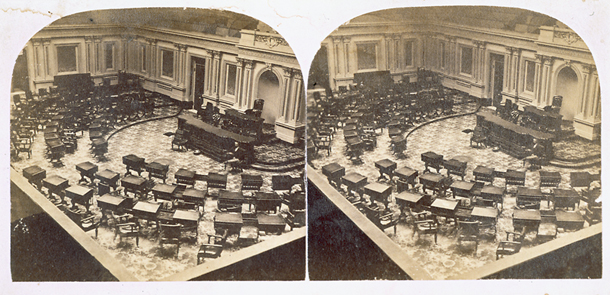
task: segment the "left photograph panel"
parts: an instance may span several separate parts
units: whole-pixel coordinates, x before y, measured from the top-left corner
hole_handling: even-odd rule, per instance
[[[211,280],[305,280],[305,203],[304,180],[305,150],[305,95],[301,70],[293,51],[283,37],[263,22],[245,15],[220,10],[158,8],[90,11],[61,18],[36,33],[24,46],[15,63],[10,93],[11,273],[13,281],[168,281]]]

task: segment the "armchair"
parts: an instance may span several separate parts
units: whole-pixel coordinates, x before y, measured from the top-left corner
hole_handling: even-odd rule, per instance
[[[206,244],[202,244],[197,254],[197,265],[204,261],[205,258],[216,258],[220,257],[223,250],[224,245],[228,232],[226,228],[221,235],[208,235],[208,241]]]
[[[458,229],[459,233],[457,238],[458,244],[465,242],[475,242],[474,254],[472,254],[476,256],[479,240],[479,225],[480,225],[478,221],[471,222],[467,221],[458,221]]]
[[[136,237],[136,246],[139,246],[139,238],[140,232],[139,234],[140,227],[137,222],[128,222],[131,216],[126,214],[118,216],[111,212],[114,225],[115,235],[113,241],[119,235],[121,242],[123,237]]]
[[[519,252],[521,248],[524,237],[524,233],[512,232],[506,232],[507,236],[506,241],[500,241],[496,251],[496,260],[506,255],[512,255]]]
[[[98,229],[102,220],[98,218],[96,219],[96,215],[91,215],[87,217],[85,213],[81,213],[79,209],[68,208],[66,211],[67,216],[79,226],[83,231],[87,232],[95,229],[95,236],[97,239],[98,233]]]
[[[163,244],[174,244],[177,246],[176,251],[176,256],[178,256],[180,246],[181,226],[180,224],[161,224],[160,227],[161,231],[160,244],[161,248],[163,248]]]

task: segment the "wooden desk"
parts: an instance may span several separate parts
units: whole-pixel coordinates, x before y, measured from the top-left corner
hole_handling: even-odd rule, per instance
[[[261,190],[260,189],[263,184],[263,177],[260,175],[241,174],[241,189],[242,191],[247,190],[254,190],[256,191]]]
[[[243,224],[243,219],[241,213],[217,212],[214,218],[214,230],[218,233],[226,229],[229,234],[235,233],[238,234]]]
[[[50,176],[52,177],[48,177],[43,180],[43,187],[45,187],[48,189],[49,197],[52,197],[55,193],[63,203],[63,199],[59,194],[60,190],[65,190],[69,185],[69,181],[66,179],[62,177],[58,176]]]
[[[397,205],[398,205],[402,208],[407,207],[414,208],[417,206],[423,205],[423,201],[424,195],[417,193],[413,193],[408,191],[404,191],[400,193],[395,197]]]
[[[140,199],[146,195],[146,180],[140,176],[128,175],[121,180],[121,185],[125,188],[125,192],[127,193],[129,192],[133,193],[137,198],[139,195]]]
[[[354,191],[360,195],[362,195],[362,191],[363,187],[367,184],[367,178],[355,172],[352,172],[342,177],[342,181],[347,187],[347,191],[349,196],[352,196]]]
[[[81,178],[78,183],[85,181],[90,183],[94,181],[93,180],[95,176],[95,174],[98,170],[98,166],[92,163],[87,161],[76,165],[76,169],[80,172]],[[89,180],[85,179],[86,176]]]
[[[459,202],[455,200],[451,200],[438,198],[432,203],[431,208],[431,212],[437,215],[448,217],[454,217],[456,212],[457,206]]]
[[[162,183],[158,183],[152,188],[152,192],[154,197],[155,202],[159,199],[161,199],[171,201],[174,199],[174,195],[178,187],[174,185],[170,185]]]
[[[235,148],[235,142],[237,142],[248,151],[257,138],[242,135],[211,125],[198,119],[194,115],[184,113],[178,116],[178,128],[185,130],[188,141],[188,146],[194,149],[198,149],[205,155],[219,162],[224,162],[232,158],[232,153]],[[248,153],[248,157],[255,157],[255,153]]]
[[[46,177],[46,170],[45,170],[40,167],[36,165],[34,165],[23,169],[22,173],[24,177],[39,190],[42,188],[42,182]]]
[[[273,192],[269,193],[270,192],[260,192],[258,191],[254,193],[255,199],[256,212],[266,211],[272,211],[277,214],[279,208],[282,204],[282,200],[277,193]]]
[[[557,227],[566,229],[567,230],[575,230],[582,229],[584,225],[584,219],[579,211],[571,211],[555,210]]]
[[[539,171],[540,179],[540,187],[557,187],[561,181],[561,175],[559,172]]]
[[[345,140],[352,138],[358,138],[359,136],[358,132],[355,130],[349,130],[344,132],[344,136]]]
[[[573,208],[573,210],[576,210],[580,201],[580,195],[573,189],[553,189],[552,193],[553,197],[554,208]]]
[[[181,168],[174,174],[174,177],[177,184],[182,184],[187,185],[194,186],[195,182],[195,176],[196,172]]]
[[[341,179],[345,174],[345,168],[340,165],[336,163],[332,163],[322,167],[322,172],[326,177],[327,175],[328,182],[332,185],[334,181],[335,186],[340,187],[341,185]]]
[[[257,214],[258,225],[259,229],[268,233],[275,233],[280,234],[284,231],[286,223],[283,217],[279,215]]]
[[[525,206],[534,206],[528,209],[540,209],[540,202],[543,196],[539,188],[535,188],[519,187],[517,191],[516,198],[516,204],[518,207]]]
[[[513,226],[516,231],[519,231],[525,227],[528,227],[537,230],[541,220],[541,215],[539,210],[526,209],[524,210],[519,209],[515,209],[513,213]]]
[[[219,192],[217,204],[219,210],[223,211],[236,212],[242,212],[242,206],[245,200],[241,192],[233,192],[222,189]]]
[[[80,204],[86,207],[87,213],[91,204],[91,200],[93,197],[93,189],[79,185],[69,186],[65,191],[67,196],[71,201],[74,208],[76,204]]]
[[[371,200],[371,201],[376,200],[385,204],[389,203],[388,202],[388,197],[391,195],[392,191],[392,187],[388,185],[381,183],[369,183],[371,184],[367,184],[364,188],[364,192],[365,194],[370,196]]]
[[[118,183],[117,183],[120,177],[120,174],[107,169],[104,170],[100,171],[95,174],[95,177],[100,180],[100,182],[105,184],[111,187],[116,190]]]
[[[130,170],[134,170],[135,171],[141,176],[141,172],[145,171],[145,159],[132,154],[129,155],[123,156],[122,161],[126,166],[126,174],[124,175],[130,174]]]
[[[525,171],[520,171],[510,170],[505,173],[505,187],[509,185],[517,185],[521,186],[525,185],[525,179],[526,175]]]
[[[502,209],[503,207],[503,199],[505,191],[505,189],[501,187],[497,187],[490,185],[486,185],[482,188],[481,193],[481,198],[489,200],[493,200],[502,205]]]
[[[173,221],[177,223],[181,224],[186,227],[191,227],[195,226],[195,228],[198,224],[199,218],[199,213],[195,211],[181,210],[176,210],[173,215]]]
[[[425,173],[419,177],[419,180],[423,187],[424,194],[425,193],[427,193],[427,189],[431,189],[434,191],[432,192],[440,193],[441,187],[440,189],[441,180],[442,182],[444,178],[443,176],[439,174],[429,173]]]
[[[490,168],[480,165],[473,170],[473,174],[475,177],[475,181],[480,181],[493,183],[494,179],[494,173],[495,169],[494,168]]]
[[[198,205],[199,206],[205,207],[205,198],[208,190],[204,191],[199,190],[192,188],[188,188],[183,192],[182,197],[184,201],[194,203]]]
[[[227,181],[227,174],[220,174],[211,172],[208,174],[207,181],[207,188],[213,188],[226,189]]]
[[[259,117],[243,114],[233,109],[225,109],[225,118],[231,122],[230,126],[234,126],[231,131],[244,136],[249,136],[260,140],[263,134],[262,129],[264,119]]]
[[[450,187],[451,190],[454,198],[457,196],[462,196],[467,198],[471,198],[472,196],[472,191],[474,187],[475,183],[473,182],[459,181],[459,180],[453,182]]]
[[[167,174],[169,169],[169,165],[165,165],[157,162],[151,162],[153,163],[146,164],[146,170],[149,174],[148,177],[150,181],[152,177],[154,177],[160,179],[165,183],[166,177],[167,179]]]
[[[388,179],[383,174],[387,174],[389,178],[389,180],[392,180],[394,173],[394,171],[397,167],[397,163],[392,161],[389,159],[384,159],[379,161],[375,162],[375,167],[379,170],[380,176],[378,179],[378,181],[382,179]]]
[[[481,221],[492,221],[495,223],[497,220],[499,212],[496,208],[474,206],[471,213],[471,218]]]
[[[408,185],[405,189],[409,189],[408,188],[409,183],[413,188],[415,186],[416,180],[418,176],[418,171],[415,170],[407,167],[403,167],[398,169],[393,173],[400,178],[398,179]],[[398,191],[402,191],[399,187]]]
[[[468,162],[464,162],[454,159],[450,159],[452,160],[447,160],[443,162],[443,166],[447,169],[447,175],[449,178],[452,174],[455,175],[460,176],[463,181],[466,173],[467,163]]]
[[[136,217],[140,219],[144,219],[150,221],[157,221],[157,216],[159,212],[161,207],[161,203],[151,203],[143,201],[139,201],[133,206],[132,210],[132,214]]]
[[[345,135],[345,132],[353,131],[357,131],[357,126],[355,125],[346,125],[343,127],[344,133]]]
[[[530,129],[505,120],[488,111],[482,110],[476,113],[477,119],[477,126],[480,126],[487,131],[489,141],[500,148],[504,152],[518,158],[522,158],[530,155],[530,144],[534,138],[538,140],[540,144],[547,145],[551,145],[555,135]]]
[[[122,209],[131,209],[133,206],[133,199],[129,198],[125,198],[108,194],[103,195],[97,198],[97,207],[102,210],[106,210],[114,212],[117,212]]]
[[[443,164],[443,155],[440,155],[430,151],[429,152],[423,153],[421,155],[421,159],[425,164],[425,168],[424,172],[430,172],[429,167],[435,168],[438,174]]]

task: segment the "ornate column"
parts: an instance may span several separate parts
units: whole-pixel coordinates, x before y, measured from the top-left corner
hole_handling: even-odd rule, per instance
[[[158,50],[157,49],[157,40],[155,39],[146,39],[149,45],[150,51],[149,49],[150,55],[150,65],[149,70],[150,74],[149,76],[157,78],[157,68],[158,66],[156,61],[157,61]]]
[[[121,62],[122,67],[119,69],[117,64],[117,70],[123,70],[127,72],[128,72],[130,59],[129,58],[129,46],[131,38],[128,38],[124,36],[121,37],[121,42],[122,46],[121,47],[122,51],[122,64]],[[121,56],[121,55],[117,54],[117,56]]]
[[[85,41],[85,54],[86,72],[87,72],[91,73],[94,66],[92,63],[92,49],[93,37],[91,36],[86,36],[84,37]]]
[[[50,39],[44,39],[42,40],[43,48],[43,72],[45,77],[51,76],[50,69],[49,48],[51,43]],[[78,48],[76,51],[77,55],[76,57],[77,61],[77,66],[78,64]],[[78,67],[76,71],[79,71]],[[57,69],[54,71],[57,72]]]
[[[240,92],[239,103],[238,105],[242,108],[249,108],[253,103],[251,98],[252,88],[253,83],[252,82],[253,77],[252,76],[252,70],[254,65],[254,61],[245,59],[240,59],[244,66],[242,84],[242,89]]]
[[[541,94],[542,73],[542,56],[538,54],[536,54],[535,73],[534,94],[534,103],[538,108],[541,104],[541,97],[540,92]]]
[[[94,73],[98,73],[101,71],[102,65],[99,63],[102,61],[103,55],[102,57],[103,53],[101,42],[101,37],[97,36],[94,36],[94,55],[93,53],[94,59]]]
[[[291,101],[290,97],[292,86],[292,81],[294,69],[290,68],[283,68],[283,78],[282,76],[283,81],[282,96],[281,109],[280,118],[283,118],[283,122],[288,122],[288,119],[291,107]],[[269,69],[270,67],[269,63],[268,65]]]
[[[338,76],[342,76],[342,72],[341,66],[343,58],[344,58],[342,53],[343,51],[341,47],[341,39],[339,38],[333,38],[333,50],[335,58],[335,62],[334,64],[335,70],[335,74]]]
[[[589,119],[591,106],[592,104],[591,100],[589,96],[590,82],[589,80],[591,72],[594,70],[594,67],[590,65],[583,65],[583,77],[581,99],[579,104],[579,108],[578,112],[581,116],[582,119]]]
[[[177,43],[173,45],[177,48],[178,55],[177,53],[176,64],[177,64],[176,69],[177,69],[176,74],[176,82],[178,86],[184,86],[185,84],[185,77],[186,73],[185,71],[187,67],[186,62],[186,52],[187,46],[183,44],[177,44]]]
[[[42,40],[40,39],[32,39],[34,64],[35,71],[34,74],[35,77],[43,77],[43,72],[41,69],[42,65],[43,67],[42,48]]]
[[[349,53],[350,39],[345,37],[341,39],[343,44],[343,48],[344,62],[343,61],[344,67],[344,75],[347,76],[350,71],[350,65],[349,60],[350,56]]]
[[[292,89],[290,97],[294,99],[290,99],[291,105],[291,110],[292,110],[289,114],[288,120],[291,122],[295,122],[299,121],[299,117],[301,112],[302,88],[303,85],[302,76],[299,70],[293,68],[293,74]]]
[[[220,71],[221,73],[220,65],[220,61],[221,55],[220,51],[212,50],[205,50],[212,56],[211,75],[211,88],[210,95],[218,99],[219,97],[218,88],[220,80]]]
[[[574,118],[574,122],[575,134],[591,140],[599,138],[601,131],[601,101],[598,75],[594,65],[583,65],[582,93],[578,111]]]
[[[244,65],[243,59],[238,57],[236,59],[237,63],[236,72],[235,95],[234,109],[235,108],[240,108],[241,106],[241,100],[242,82],[243,78],[242,76],[243,72],[242,69]]]
[[[543,95],[542,100],[545,106],[550,105],[551,105],[551,97],[549,97],[550,92],[551,70],[552,65],[553,61],[553,57],[549,57],[547,56],[544,60],[543,66],[544,76],[545,79],[543,85]]]

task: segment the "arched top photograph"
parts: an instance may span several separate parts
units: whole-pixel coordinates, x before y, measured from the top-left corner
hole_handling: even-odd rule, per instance
[[[246,15],[222,10],[187,8],[136,8],[88,11],[62,17],[39,31],[26,43],[17,58],[12,77],[10,108],[11,250],[11,273],[13,281],[177,281],[200,280],[305,280],[305,207],[304,180],[305,158],[305,89],[298,61],[286,40],[266,23]]]
[[[310,67],[307,91],[308,157],[309,200],[311,208],[331,206],[344,214],[318,214],[309,226],[309,248],[317,250],[308,269],[311,280],[356,279],[416,279],[428,280],[483,279],[601,278],[601,104],[600,81],[593,55],[579,34],[559,20],[544,14],[525,9],[485,6],[438,6],[432,7],[398,8],[367,13],[346,21],[323,39]],[[353,261],[353,271],[347,272],[332,268],[358,259],[385,261],[372,269]],[[352,251],[337,249],[337,244],[350,246]]]

